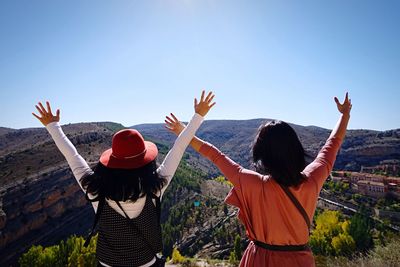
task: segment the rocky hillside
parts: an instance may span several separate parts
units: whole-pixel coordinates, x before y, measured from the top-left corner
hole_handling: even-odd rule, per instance
[[[33,244],[50,244],[73,234],[85,234],[92,221],[93,213],[85,198],[70,171],[63,157],[58,151],[54,143],[44,128],[15,130],[3,128],[0,131],[0,185],[0,267],[6,263],[15,261],[15,257],[28,248]],[[96,161],[101,151],[109,147],[111,142],[111,137],[114,131],[123,126],[111,123],[86,123],[82,124],[67,125],[63,127],[66,133],[77,147],[81,154],[90,162]]]
[[[18,130],[5,128],[0,129],[0,266],[6,266],[15,261],[18,256],[33,244],[51,245],[73,234],[84,235],[91,227],[93,216],[92,210],[72,175],[64,159],[44,128]],[[171,185],[164,196],[162,215],[165,251],[168,255],[174,244],[186,256],[209,256],[219,258],[227,258],[232,247],[233,240],[237,234],[244,237],[243,230],[235,218],[235,210],[221,203],[229,189],[229,185],[209,179],[220,174],[212,165],[190,149],[184,158]],[[358,170],[362,166],[374,166],[383,160],[400,160],[400,130],[381,132],[365,130],[349,131],[335,167],[339,169]],[[234,159],[245,166],[250,166],[250,146],[257,128],[265,120],[256,119],[244,121],[206,121],[199,131],[199,136],[214,144]],[[97,161],[101,152],[110,147],[112,134],[123,126],[119,124],[108,123],[81,123],[62,126],[65,132],[85,159],[92,164]],[[161,160],[176,137],[166,131],[162,124],[146,124],[133,127],[142,132],[146,138],[156,142],[159,148]],[[308,127],[294,125],[309,154],[315,155],[329,134],[329,130],[312,126]]]

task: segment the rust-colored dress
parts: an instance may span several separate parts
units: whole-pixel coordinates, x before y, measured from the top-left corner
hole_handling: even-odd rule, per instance
[[[246,169],[237,164],[209,143],[204,143],[200,149],[200,153],[214,163],[228,180],[232,182],[234,186],[226,197],[225,202],[239,208],[238,217],[245,227],[247,236],[251,240],[255,240],[274,245],[299,245],[306,244],[309,240],[307,224],[299,211],[276,182],[268,176],[262,175],[254,171]],[[330,138],[325,143],[315,160],[302,171],[307,180],[297,187],[290,187],[290,189],[306,211],[310,219],[312,219],[316,208],[318,196],[324,182],[331,172],[336,156],[342,141],[338,138]],[[258,247],[254,243],[250,242],[241,259],[240,266],[263,267],[280,266],[315,266],[314,258],[311,251],[298,251],[294,252],[284,251],[273,251]]]

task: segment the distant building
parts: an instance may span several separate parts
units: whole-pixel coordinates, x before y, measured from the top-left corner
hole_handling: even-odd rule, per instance
[[[382,175],[370,174],[354,172],[352,172],[348,178],[352,183],[356,183],[361,180],[364,180],[374,182],[379,182],[383,183],[386,177]]]
[[[388,191],[397,191],[398,187],[397,184],[393,183],[388,183]]]
[[[380,162],[380,164],[376,166],[368,167],[361,166],[361,172],[364,173],[369,173],[373,174],[382,173],[389,175],[395,176],[399,176],[400,174],[400,161],[398,160],[387,160]]]
[[[332,181],[337,182],[349,183],[351,189],[362,194],[378,198],[386,196],[388,194],[400,199],[400,177],[387,176],[379,174],[366,173],[358,172],[352,172],[336,171],[331,174]]]
[[[400,186],[398,184],[392,183],[388,183],[388,193],[389,195],[398,199],[400,199]]]
[[[394,185],[400,186],[400,177],[388,177],[384,180],[388,183],[390,183]]]
[[[379,182],[364,180],[359,180],[356,184],[356,189],[362,194],[375,197],[384,197],[387,191],[387,187],[383,182]]]

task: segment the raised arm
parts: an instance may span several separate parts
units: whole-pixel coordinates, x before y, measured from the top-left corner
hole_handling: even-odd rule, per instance
[[[336,137],[342,140],[344,139],[349,119],[350,119],[350,113],[352,106],[351,101],[348,97],[348,93],[346,93],[345,99],[342,105],[336,96],[334,100],[337,106],[338,111],[342,114],[341,115],[337,123],[335,128],[332,131],[330,137]]]
[[[328,139],[325,144],[321,149],[318,154],[316,158],[312,163],[307,166],[303,172],[306,176],[316,181],[319,191],[332,170],[338,152],[342,142],[345,136],[347,127],[350,117],[350,113],[352,106],[351,101],[348,97],[348,93],[346,93],[345,99],[342,105],[336,97],[334,98],[337,108],[341,115],[335,127],[332,131]]]
[[[47,110],[40,102],[35,106],[39,113],[39,115],[32,113],[46,128],[50,134],[59,150],[63,154],[67,161],[76,179],[80,185],[79,181],[82,176],[91,172],[92,171],[86,162],[78,153],[74,146],[66,136],[62,130],[59,124],[60,118],[60,111],[58,108],[55,115],[53,115],[50,104],[49,102],[46,102]]]
[[[234,184],[235,186],[239,184],[239,174],[243,169],[242,167],[220,151],[214,146],[210,144],[195,136],[191,140],[190,144],[193,148],[203,156],[207,158],[215,164],[226,178]],[[185,125],[179,121],[179,119],[173,114],[171,114],[171,117],[167,116],[165,121],[167,130],[168,129],[177,135],[178,135],[185,129]]]
[[[173,113],[170,113],[171,117],[167,116],[165,121],[166,125],[165,127],[169,130],[175,134],[179,136],[180,134],[186,127]],[[206,143],[206,142],[199,138],[195,136],[194,135],[190,142],[190,144],[193,148],[195,150],[200,153],[200,149],[202,145]]]
[[[161,195],[163,194],[171,180],[177,168],[185,150],[187,147],[190,141],[201,124],[203,120],[203,118],[215,104],[213,101],[214,97],[214,93],[210,92],[206,96],[203,90],[199,102],[195,97],[194,104],[195,113],[185,130],[183,130],[179,133],[177,138],[173,146],[166,156],[164,160],[158,169],[158,173],[162,176],[167,179],[167,185],[163,187],[161,191]]]

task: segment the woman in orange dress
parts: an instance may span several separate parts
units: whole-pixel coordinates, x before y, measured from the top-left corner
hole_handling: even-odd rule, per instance
[[[232,183],[233,187],[224,202],[239,208],[238,217],[245,227],[250,242],[241,259],[240,266],[262,267],[267,266],[315,266],[315,262],[311,251],[308,245],[309,237],[309,229],[307,220],[312,221],[320,191],[324,182],[331,172],[337,154],[345,135],[352,105],[347,93],[342,105],[335,96],[334,100],[341,115],[335,127],[314,161],[306,166],[304,150],[294,130],[287,123],[280,121],[273,121],[261,126],[255,139],[252,151],[255,171],[244,168],[232,160],[212,145],[196,137],[192,139],[191,144],[193,148],[216,165],[226,178]],[[177,135],[186,127],[172,114],[166,121],[166,127]],[[286,187],[300,204],[302,208],[297,207],[285,191]],[[301,208],[305,211],[302,216]]]

